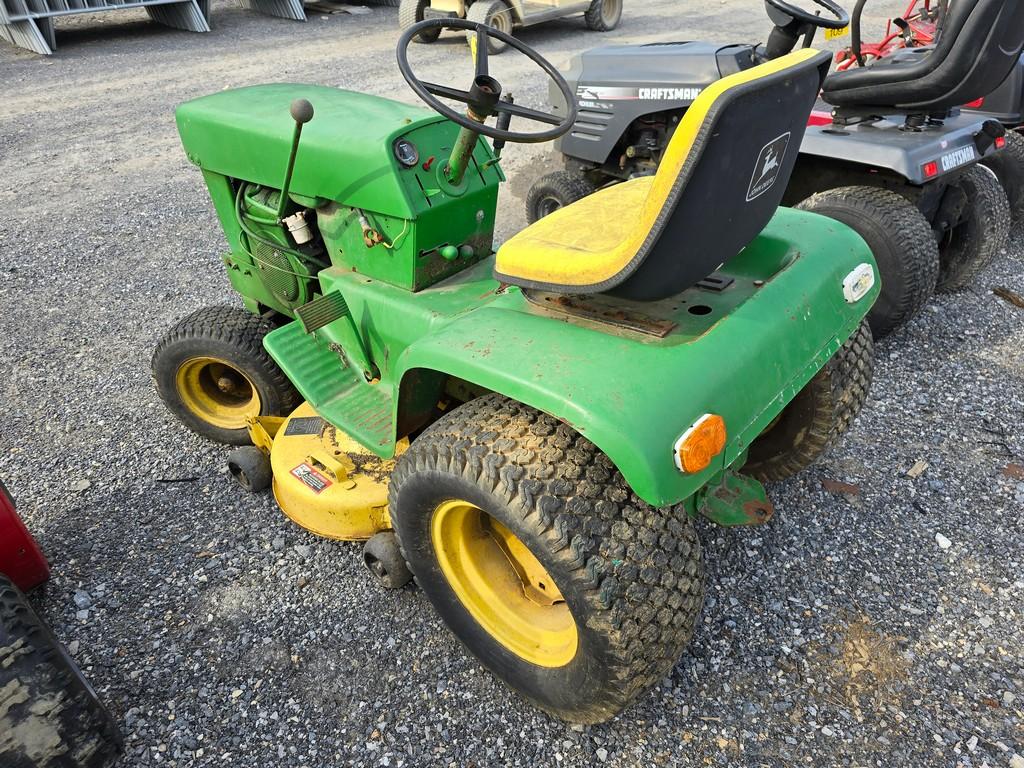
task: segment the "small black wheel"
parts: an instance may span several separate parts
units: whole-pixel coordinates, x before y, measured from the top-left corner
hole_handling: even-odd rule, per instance
[[[456,408],[427,428],[398,460],[389,485],[389,510],[407,562],[421,587],[451,631],[497,677],[545,711],[572,722],[591,723],[606,721],[670,671],[691,639],[703,600],[703,563],[698,537],[684,505],[655,509],[636,497],[609,458],[570,426],[532,408],[491,393]]]
[[[611,31],[617,27],[621,19],[623,4],[623,0],[592,0],[591,5],[585,13],[586,23],[589,29],[602,32]]]
[[[977,165],[965,170],[955,183],[947,189],[946,194],[955,198],[947,204],[944,200],[943,209],[957,212],[949,220],[940,222],[939,236],[940,272],[936,290],[940,292],[952,292],[966,287],[980,271],[988,265],[1005,245],[1011,228],[1010,211],[1006,194],[994,171],[983,165]]]
[[[581,174],[560,170],[548,174],[537,180],[530,189],[527,198],[527,220],[531,224],[561,208],[577,201],[593,193],[595,189],[589,180]]]
[[[399,9],[399,28],[403,31],[424,20],[431,5],[431,0],[400,0]],[[441,33],[441,28],[434,28],[422,32],[412,39],[418,43],[431,43],[436,41]]]
[[[231,475],[246,491],[254,493],[261,492],[270,487],[273,479],[272,468],[270,458],[263,450],[254,446],[243,446],[232,451],[228,459],[228,468]]]
[[[112,763],[122,749],[122,737],[116,724],[74,662],[17,588],[4,576],[0,574],[0,728],[0,764],[6,768],[102,768]]]
[[[515,24],[514,14],[511,6],[502,0],[475,0],[467,10],[466,19],[471,22],[484,24],[507,34],[512,34]],[[492,54],[500,54],[508,49],[509,45],[490,35],[487,39],[488,52]],[[467,40],[472,46],[477,36],[475,31],[466,31]]]
[[[364,562],[371,574],[380,586],[389,589],[398,589],[404,586],[412,580],[413,576],[409,570],[401,551],[398,540],[393,531],[385,531],[376,534],[369,539],[364,546],[363,554]]]
[[[833,442],[847,430],[863,406],[871,384],[873,368],[873,340],[869,325],[865,320],[852,336],[751,445],[743,471],[762,481],[781,481],[794,475],[816,462]]]
[[[1007,146],[1000,152],[982,161],[984,165],[990,168],[995,172],[1001,183],[1009,202],[1013,224],[1018,225],[1024,222],[1024,135],[1010,129],[1006,135]]]
[[[812,195],[796,207],[833,218],[852,228],[865,240],[876,260],[881,281],[881,292],[868,316],[874,339],[881,338],[908,321],[921,310],[934,293],[939,271],[939,255],[931,225],[914,204],[895,192],[869,186],[851,186],[831,189]]]
[[[242,445],[250,442],[247,426],[247,418],[262,415],[286,415],[299,404],[300,398],[291,383],[263,347],[263,337],[275,328],[271,321],[240,308],[215,306],[201,309],[182,319],[160,340],[152,360],[152,370],[158,393],[167,407],[183,424],[202,436],[222,443]]]

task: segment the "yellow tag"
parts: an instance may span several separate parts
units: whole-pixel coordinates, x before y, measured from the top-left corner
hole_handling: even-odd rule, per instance
[[[831,40],[843,37],[849,34],[850,30],[849,25],[840,29],[824,29],[824,36],[826,40]]]

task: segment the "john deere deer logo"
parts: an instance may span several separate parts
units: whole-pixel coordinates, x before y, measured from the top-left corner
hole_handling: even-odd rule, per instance
[[[773,187],[779,175],[788,146],[791,134],[787,132],[764,146],[758,156],[754,169],[746,200],[749,202],[762,195]]]

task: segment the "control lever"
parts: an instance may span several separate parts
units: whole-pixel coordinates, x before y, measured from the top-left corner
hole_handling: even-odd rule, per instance
[[[278,222],[282,220],[287,203],[289,189],[292,178],[296,156],[302,130],[304,124],[312,120],[314,113],[313,105],[306,99],[297,99],[290,104],[290,112],[295,124],[289,158],[285,176],[280,193],[276,215]]]

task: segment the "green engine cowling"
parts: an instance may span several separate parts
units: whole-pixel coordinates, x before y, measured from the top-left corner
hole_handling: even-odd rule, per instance
[[[442,173],[458,134],[457,126],[431,112],[414,106],[364,94],[320,86],[273,84],[224,91],[182,104],[175,115],[187,157],[201,169],[232,251],[224,259],[232,284],[252,311],[275,310],[289,316],[319,293],[318,272],[328,266],[341,267],[410,291],[418,291],[465,268],[491,254],[498,185],[504,178],[486,141],[477,142],[469,170],[459,185],[451,185]],[[296,98],[308,99],[316,115],[303,129],[282,221],[276,216],[294,129],[288,106]]]

